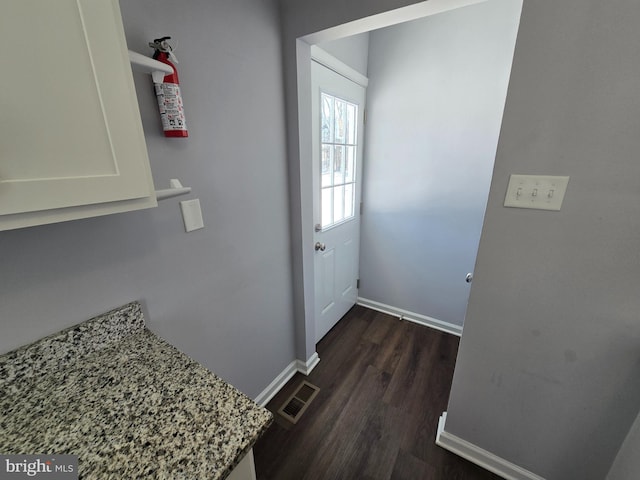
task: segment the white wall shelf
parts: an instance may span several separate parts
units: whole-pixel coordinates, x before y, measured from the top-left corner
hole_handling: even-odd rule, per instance
[[[138,71],[152,74],[151,75],[154,83],[162,83],[166,75],[173,73],[173,69],[168,65],[156,60],[133,51],[129,50],[129,57],[132,68]]]
[[[154,83],[162,83],[166,75],[173,73],[173,69],[168,65],[133,51],[129,50],[129,57],[132,68],[138,71],[151,74]],[[155,191],[157,201],[191,193],[191,187],[184,187],[178,179],[171,179],[169,188]]]
[[[162,83],[166,75],[173,73],[173,69],[168,65],[156,60],[133,51],[129,50],[129,57],[132,68],[138,71],[151,74],[154,83]],[[191,187],[184,187],[178,179],[171,179],[169,188],[155,191],[157,201],[191,193]]]
[[[184,187],[178,179],[170,179],[170,188],[155,191],[157,200],[161,200],[191,193],[191,187]]]

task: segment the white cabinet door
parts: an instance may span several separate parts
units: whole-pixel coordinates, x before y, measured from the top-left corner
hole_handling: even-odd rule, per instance
[[[154,191],[122,24],[118,0],[3,0],[0,19],[0,64],[2,68],[0,85],[0,230],[147,207],[156,205]]]

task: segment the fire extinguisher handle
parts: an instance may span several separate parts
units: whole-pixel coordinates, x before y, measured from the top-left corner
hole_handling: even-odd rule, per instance
[[[153,42],[149,42],[148,46],[155,50],[153,56],[154,59],[157,59],[161,52],[167,54],[170,58],[175,59],[175,55],[172,54],[172,49],[171,45],[166,41],[172,38],[169,36],[165,36],[160,38],[154,39]]]

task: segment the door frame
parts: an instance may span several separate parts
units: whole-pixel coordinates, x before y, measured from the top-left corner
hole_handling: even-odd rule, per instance
[[[425,17],[466,6],[481,3],[488,0],[429,0],[405,7],[360,19],[297,38],[295,47],[296,61],[296,82],[297,104],[294,111],[297,118],[291,119],[289,124],[298,128],[291,128],[294,138],[290,139],[290,171],[294,178],[290,179],[291,195],[292,263],[296,353],[301,373],[308,374],[320,360],[316,351],[315,328],[314,229],[313,202],[311,102],[312,97],[311,74],[312,48],[318,43],[327,42]]]

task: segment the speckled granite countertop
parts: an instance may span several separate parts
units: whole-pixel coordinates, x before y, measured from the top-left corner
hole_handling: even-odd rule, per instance
[[[0,454],[74,454],[79,456],[79,476],[83,479],[133,479],[144,478],[205,480],[226,478],[272,421],[272,415],[227,383],[146,329],[139,303],[135,302],[0,357]]]

